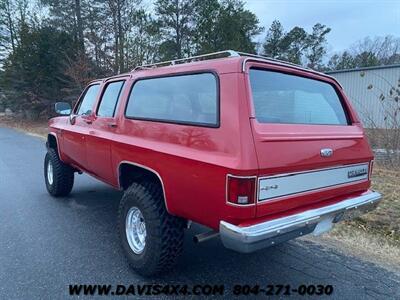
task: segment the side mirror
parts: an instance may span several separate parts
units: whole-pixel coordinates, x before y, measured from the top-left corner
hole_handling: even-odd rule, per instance
[[[55,104],[55,112],[59,115],[63,116],[67,116],[71,114],[72,110],[72,108],[70,104],[66,102],[58,102],[56,103]]]

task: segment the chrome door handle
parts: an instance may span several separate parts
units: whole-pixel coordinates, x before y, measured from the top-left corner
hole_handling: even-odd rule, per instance
[[[107,125],[111,128],[116,128],[117,126],[117,124],[115,123],[110,123]]]

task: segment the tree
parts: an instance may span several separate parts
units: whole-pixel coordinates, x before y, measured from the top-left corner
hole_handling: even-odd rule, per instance
[[[1,32],[0,39],[0,49],[2,54],[10,50],[10,45],[13,52],[16,46],[16,26],[14,17],[15,11],[15,1],[11,0],[0,0],[0,34]]]
[[[106,12],[108,12],[111,17],[113,31],[114,49],[114,54],[115,58],[114,65],[114,73],[120,73],[125,72],[127,67],[125,62],[126,56],[126,47],[125,42],[127,33],[129,33],[135,25],[135,15],[137,11],[136,7],[140,4],[140,0],[131,1],[125,0],[107,0],[107,5]]]
[[[252,40],[255,36],[262,32],[263,28],[258,25],[259,21],[255,14],[244,8],[244,2],[240,0],[225,0],[221,2],[221,8],[218,20],[217,32],[218,32],[221,38],[219,50],[228,49],[232,49],[250,53],[256,53],[256,43]]]
[[[28,0],[0,0],[0,58],[4,58],[10,51],[14,51],[18,43],[19,39],[19,33],[23,25],[27,24],[27,19],[28,11],[27,13]]]
[[[373,52],[368,51],[364,51],[354,56],[354,63],[356,67],[365,67],[376,66],[380,65],[380,61]]]
[[[315,69],[322,69],[322,60],[326,53],[326,36],[331,30],[331,29],[319,23],[318,23],[313,26],[312,33],[308,35],[307,42],[307,50],[305,55],[308,60],[307,67]]]
[[[194,2],[190,0],[157,0],[155,3],[155,9],[161,29],[166,38],[160,47],[160,56],[164,59],[168,59],[181,58],[191,53],[193,25],[193,14]]]
[[[297,64],[304,64],[311,68],[322,69],[322,62],[323,58],[326,53],[326,35],[330,32],[330,28],[318,23],[314,25],[311,34],[307,33],[304,28],[297,26],[293,28],[288,32],[285,32],[283,27],[279,21],[275,20],[271,25],[268,31],[263,47],[263,54],[267,56],[284,60]]]
[[[91,6],[88,9],[86,19],[86,29],[84,32],[84,38],[86,42],[86,47],[89,57],[94,61],[95,72],[101,76],[105,76],[110,73],[110,70],[115,68],[114,59],[114,50],[113,43],[110,39],[114,32],[112,26],[109,26],[109,21],[107,17],[107,13],[104,7],[104,2],[93,1]]]
[[[291,30],[287,33],[284,36],[281,43],[281,53],[278,58],[297,64],[301,64],[305,49],[307,48],[307,40],[308,36],[306,32],[303,28],[296,26]]]
[[[224,50],[229,49],[252,53],[256,53],[256,44],[252,39],[264,29],[258,26],[259,22],[255,14],[244,8],[244,2],[237,0],[223,0],[225,1],[210,0],[200,1],[196,1],[195,29],[196,27],[195,40],[196,53],[200,54],[204,53]]]
[[[42,4],[47,5],[49,9],[51,18],[50,26],[66,32],[74,37],[74,43],[77,50],[81,55],[85,52],[84,43],[84,35],[86,15],[87,7],[91,4],[86,0],[76,0],[72,1],[68,0],[40,0]]]
[[[150,63],[159,60],[159,47],[162,40],[162,36],[159,25],[150,14],[141,9],[135,13],[135,25],[130,33],[128,33],[126,40],[127,53],[126,58],[128,67],[133,68],[137,66]]]
[[[400,39],[389,35],[384,37],[367,37],[357,42],[350,47],[350,49],[345,51],[341,54],[336,54],[332,56],[328,65],[329,69],[333,70],[351,68],[395,64],[400,63]]]
[[[76,23],[77,39],[78,50],[81,56],[85,53],[84,42],[84,38],[83,31],[84,29],[82,17],[82,13],[81,0],[75,0],[74,12],[75,12],[76,19]]]
[[[330,59],[328,63],[327,68],[330,70],[339,70],[355,68],[356,64],[353,57],[348,51],[345,51],[341,54],[334,54]]]
[[[221,40],[220,32],[218,28],[219,23],[218,20],[220,16],[221,6],[218,0],[197,0],[195,4],[195,27],[197,34],[194,34],[194,39],[196,50],[196,54],[203,54],[217,51],[222,49],[220,48]]]
[[[274,58],[278,58],[281,55],[282,51],[282,41],[284,34],[284,29],[282,25],[278,20],[274,20],[271,25],[266,35],[266,37],[265,41],[263,45],[263,50],[262,54],[266,56]]]
[[[351,51],[353,54],[353,56],[358,56],[362,57],[361,61],[371,64],[374,61],[381,65],[393,64],[400,63],[399,54],[400,56],[400,38],[396,38],[390,35],[380,37],[367,37],[357,42],[351,46]]]
[[[9,101],[13,108],[26,110],[32,112],[35,117],[49,105],[63,96],[63,90],[68,84],[68,79],[64,73],[64,61],[67,56],[74,60],[75,50],[73,38],[67,33],[55,30],[48,26],[40,28],[30,28],[25,24],[21,29],[20,36],[20,40],[14,51],[5,61],[4,70],[1,86],[7,95]]]

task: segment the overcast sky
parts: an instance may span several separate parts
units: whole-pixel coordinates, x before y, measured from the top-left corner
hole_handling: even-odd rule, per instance
[[[309,31],[315,23],[321,23],[331,28],[331,32],[328,34],[329,52],[332,53],[349,48],[354,42],[367,36],[383,36],[388,34],[400,37],[400,0],[290,0],[246,0],[246,6],[258,16],[261,25],[265,27],[265,30],[259,39],[264,38],[266,32],[274,19],[278,19],[287,31],[296,26],[300,26]]]

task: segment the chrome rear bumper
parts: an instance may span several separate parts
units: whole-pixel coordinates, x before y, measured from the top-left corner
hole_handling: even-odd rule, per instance
[[[327,206],[272,220],[246,227],[242,227],[231,224],[221,220],[219,229],[221,239],[225,247],[239,252],[248,253],[270,246],[304,235],[311,233],[318,235],[331,229],[333,224],[338,222],[343,219],[349,219],[372,210],[376,208],[381,198],[381,194],[377,192],[372,191],[361,196],[352,198]]]

